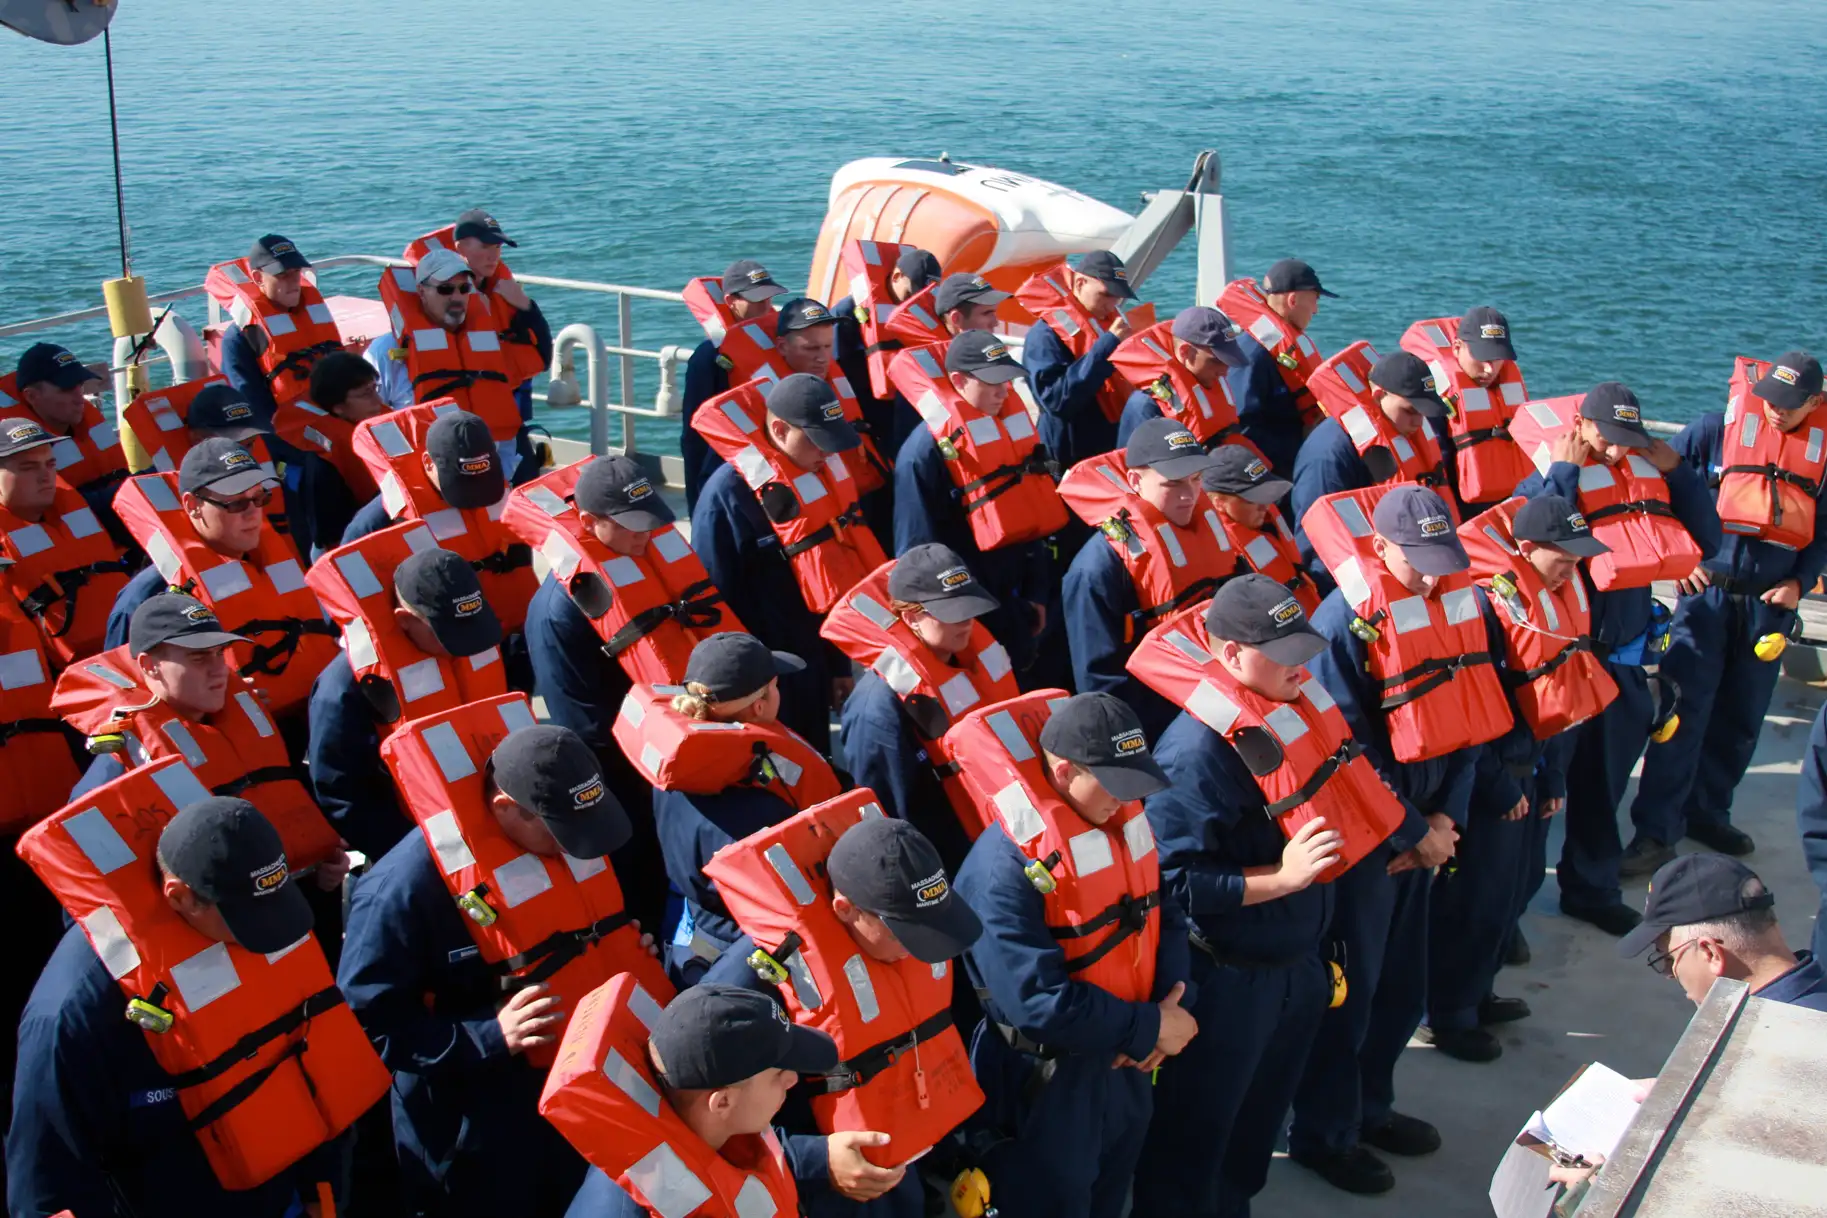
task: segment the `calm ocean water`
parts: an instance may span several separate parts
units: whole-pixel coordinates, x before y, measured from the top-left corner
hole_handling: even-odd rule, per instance
[[[1236,272],[1291,254],[1308,258],[1343,299],[1327,302],[1314,334],[1327,351],[1363,336],[1388,349],[1409,320],[1491,302],[1508,312],[1526,376],[1537,394],[1579,392],[1601,378],[1625,379],[1657,417],[1681,419],[1721,402],[1731,357],[1809,345],[1827,355],[1827,272],[1818,253],[1827,218],[1827,97],[1817,68],[1827,47],[1827,6],[1805,0],[1532,0],[1309,0],[1301,5],[1067,0],[998,6],[680,2],[394,3],[126,0],[113,28],[135,269],[157,290],[198,282],[210,262],[243,253],[252,235],[276,229],[312,253],[396,253],[406,239],[472,205],[488,205],[523,246],[511,259],[520,270],[673,289],[742,255],[762,257],[786,283],[804,282],[832,171],[858,155],[949,153],[1058,181],[1134,210],[1140,189],[1180,185],[1200,147],[1222,152]],[[58,49],[0,31],[0,156],[10,204],[0,230],[0,322],[98,304],[98,281],[118,273],[101,43]],[[637,303],[639,345],[693,341],[694,327],[681,306]],[[1173,309],[1191,302],[1192,256],[1181,251],[1147,284],[1147,294]],[[586,296],[546,292],[552,319],[613,325],[612,312]],[[367,272],[327,280],[336,291],[372,293]],[[554,431],[583,434],[580,412],[551,415]],[[94,330],[81,337],[86,357],[107,350]]]

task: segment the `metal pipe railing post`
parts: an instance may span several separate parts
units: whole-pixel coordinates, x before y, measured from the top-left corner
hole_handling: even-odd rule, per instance
[[[633,345],[631,299],[626,293],[617,294],[618,318],[618,346],[624,350],[618,357],[620,366],[620,405],[624,407],[632,406],[634,402],[634,358],[625,352]],[[636,448],[634,417],[624,412],[622,416],[622,451],[632,456]]]

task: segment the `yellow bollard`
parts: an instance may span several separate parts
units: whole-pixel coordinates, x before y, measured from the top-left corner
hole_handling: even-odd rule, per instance
[[[137,275],[104,281],[102,289],[114,338],[134,338],[151,333],[154,324],[143,278]],[[144,471],[152,461],[125,423],[124,411],[127,404],[151,386],[145,366],[136,365],[125,369],[125,391],[116,402],[117,425],[123,452],[129,470]]]

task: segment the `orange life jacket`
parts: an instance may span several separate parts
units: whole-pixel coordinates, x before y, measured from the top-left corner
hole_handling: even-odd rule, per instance
[[[846,590],[885,560],[882,548],[864,520],[857,498],[859,489],[840,453],[827,454],[821,470],[805,472],[792,463],[765,435],[766,399],[754,382],[707,401],[693,416],[690,424],[725,461],[731,463],[757,497],[795,577],[808,611],[823,616]]]
[[[1786,433],[1771,424],[1751,386],[1769,372],[1770,363],[1738,357],[1735,362],[1721,441],[1721,465],[1716,475],[1718,515],[1725,532],[1752,536],[1779,548],[1800,550],[1814,538],[1817,499],[1827,472],[1827,407],[1817,406],[1798,427]]]
[[[828,367],[824,378],[838,396],[846,419],[858,432],[862,442],[855,451],[856,479],[859,494],[867,494],[890,484],[892,480],[893,462],[884,456],[881,450],[887,443],[887,437],[879,446],[872,426],[863,413],[860,400],[840,366],[834,360]],[[772,389],[773,381],[760,381],[759,386],[764,398]]]
[[[486,292],[472,293],[462,329],[454,332],[428,319],[419,302],[414,271],[391,266],[380,277],[380,296],[388,308],[395,343],[394,358],[402,361],[409,372],[415,403],[430,403],[448,399],[484,420],[503,455],[504,464],[512,459],[511,447],[524,424],[513,393],[523,377],[502,346],[498,323]]]
[[[1131,655],[1127,669],[1151,689],[1189,712],[1233,746],[1254,775],[1270,814],[1290,838],[1312,819],[1324,816],[1328,828],[1344,836],[1337,861],[1317,878],[1330,883],[1377,848],[1405,819],[1403,806],[1366,757],[1332,698],[1316,678],[1304,680],[1297,700],[1281,704],[1243,687],[1215,657],[1203,624],[1203,609],[1194,605],[1156,626]]]
[[[1505,361],[1497,383],[1489,388],[1474,384],[1463,373],[1451,348],[1458,332],[1459,318],[1446,317],[1419,321],[1408,327],[1399,346],[1429,364],[1437,391],[1451,408],[1449,421],[1450,444],[1454,450],[1460,495],[1468,505],[1507,498],[1531,472],[1529,460],[1512,439],[1509,422],[1529,395],[1516,361]]]
[[[890,364],[889,374],[895,388],[914,407],[933,436],[979,549],[987,551],[1048,536],[1068,523],[1067,511],[1055,487],[1056,467],[1049,452],[1040,442],[1026,404],[1012,386],[1005,388],[1000,413],[989,416],[964,400],[943,371],[944,350],[937,347],[926,347],[900,352]]]
[[[1127,802],[1102,826],[1091,825],[1066,806],[1046,776],[1037,739],[1055,704],[1068,696],[1062,691],[1042,689],[967,714],[949,733],[947,745],[963,766],[962,777],[984,830],[1002,830],[1029,861],[1028,878],[1043,895],[1048,930],[1061,944],[1067,975],[1131,1003],[1152,1000],[1160,929],[1160,875],[1155,842],[1140,801]],[[1146,747],[1138,728],[1135,741]]]
[[[1351,632],[1366,642],[1369,674],[1381,683],[1383,711],[1396,761],[1422,761],[1495,739],[1508,731],[1515,720],[1489,652],[1489,639],[1468,572],[1441,577],[1431,596],[1411,594],[1398,583],[1375,553],[1372,515],[1388,486],[1325,495],[1310,507],[1301,522],[1314,549],[1356,614]]]
[[[1239,570],[1240,557],[1223,525],[1216,507],[1207,502],[1187,527],[1176,526],[1128,486],[1123,453],[1115,450],[1077,463],[1060,483],[1059,495],[1083,522],[1101,532],[1123,563],[1134,586],[1139,607],[1125,622],[1124,642],[1132,642],[1144,635],[1154,622],[1186,605],[1208,600],[1219,585]]]
[[[15,560],[0,569],[0,577],[22,609],[36,624],[54,669],[60,669],[76,658],[101,651],[113,602],[132,575],[145,564],[138,554],[126,554],[78,492],[60,482],[51,507],[38,522],[28,522],[0,506],[0,554]]]
[[[1041,322],[1048,324],[1075,359],[1083,358],[1108,328],[1086,311],[1069,289],[1068,264],[1063,263],[1035,274],[1014,291],[1015,301]],[[1118,420],[1134,388],[1121,372],[1112,372],[1098,392],[1097,400],[1107,420],[1114,423]],[[1138,331],[1155,325],[1153,304],[1135,305],[1126,315],[1131,326]]]
[[[147,470],[154,472],[176,472],[192,445],[187,423],[191,403],[201,390],[211,384],[227,384],[226,377],[212,375],[165,389],[143,392],[127,405],[123,413],[126,425],[150,460]],[[273,458],[264,437],[256,435],[238,442],[279,482],[283,485],[282,471]],[[264,514],[277,533],[289,535],[289,524],[282,485],[272,487],[272,498]]]
[[[1259,285],[1251,279],[1239,279],[1226,284],[1214,305],[1229,319],[1246,330],[1275,359],[1283,379],[1298,404],[1303,428],[1310,429],[1322,418],[1320,406],[1308,386],[1308,380],[1323,358],[1311,339],[1273,311]]]
[[[957,718],[976,708],[1015,697],[1020,692],[1006,651],[979,619],[972,624],[969,643],[947,664],[889,607],[893,599],[887,588],[894,564],[891,559],[852,588],[821,625],[820,635],[856,662],[876,673],[894,692],[955,812],[973,839],[980,827],[958,773],[959,767],[945,745],[946,734]]]
[[[563,853],[548,857],[524,851],[506,836],[484,798],[485,774],[491,753],[510,732],[535,724],[525,696],[512,692],[428,715],[400,725],[379,747],[408,812],[421,829],[436,864],[484,960],[494,967],[503,995],[543,983],[567,1010],[611,977],[626,971],[655,984],[665,977],[660,964],[641,946],[641,932],[625,910],[621,890],[607,858],[579,859]],[[555,1050],[534,1048],[525,1055],[537,1067],[551,1064]]]
[[[776,345],[777,314],[771,308],[754,318],[739,322],[730,311],[718,277],[701,277],[689,281],[683,290],[684,302],[717,350],[719,365],[727,371],[731,386],[742,386],[753,380],[778,381],[788,373]]]
[[[320,357],[343,347],[338,325],[311,277],[304,278],[299,305],[291,310],[282,309],[268,300],[255,281],[246,258],[220,263],[209,269],[204,285],[207,294],[228,312],[260,362],[276,402],[281,405],[308,395],[310,369]]]
[[[92,754],[115,753],[129,771],[169,757],[179,757],[213,795],[241,797],[254,804],[278,830],[295,870],[324,861],[339,849],[339,835],[320,811],[251,681],[232,677],[224,707],[201,722],[181,717],[145,687],[129,647],[124,645],[69,665],[57,680],[50,707],[86,739]]]
[[[168,1075],[216,1178],[226,1190],[248,1190],[272,1178],[345,1129],[387,1093],[391,1077],[347,1006],[316,940],[310,935],[279,951],[265,955],[207,938],[192,928],[166,903],[153,856],[161,830],[179,810],[210,794],[199,778],[175,757],[148,764],[87,793],[23,835],[17,849],[84,933],[128,1000],[128,1017],[143,1027],[153,1056]]]
[[[885,342],[894,342],[898,351],[947,343],[952,336],[943,318],[937,313],[936,294],[938,283],[934,282],[894,307],[882,328]],[[887,382],[887,365],[892,362],[893,352],[884,352],[883,375]]]
[[[500,522],[508,496],[483,509],[459,509],[449,506],[429,480],[422,459],[427,431],[439,416],[460,408],[448,399],[396,410],[366,420],[354,428],[352,446],[377,483],[384,507],[393,521],[423,520],[441,546],[469,560],[504,630],[515,633],[524,626],[527,607],[540,582],[533,568],[532,550]],[[510,453],[496,455],[510,473],[516,459]]]
[[[1262,455],[1243,434],[1234,398],[1227,382],[1222,378],[1212,390],[1202,386],[1173,354],[1172,320],[1158,323],[1121,341],[1110,358],[1125,380],[1156,400],[1162,415],[1178,422],[1210,449],[1226,443],[1240,444]]]
[[[354,425],[347,421],[301,398],[280,406],[273,421],[276,434],[297,450],[320,454],[333,465],[358,504],[365,504],[379,492],[372,474],[353,449]]]
[[[843,244],[841,256],[855,318],[861,329],[873,396],[885,400],[891,389],[888,376],[888,364],[894,354],[908,344],[903,337],[887,332],[888,323],[899,308],[893,297],[891,280],[901,253],[915,247],[894,243],[852,239]],[[924,326],[918,343],[935,342],[944,335],[940,332],[927,337]],[[928,322],[933,320],[928,304],[925,311]]]
[[[964,1122],[984,1101],[951,1014],[952,980],[948,963],[930,965],[909,957],[889,965],[870,958],[835,915],[824,861],[839,838],[866,817],[885,815],[872,790],[860,787],[720,849],[703,867],[738,925],[759,947],[750,962],[765,979],[777,983],[781,1002],[796,1023],[825,1033],[836,1042],[840,1064],[814,1086],[811,1107],[821,1132],[867,1130],[890,1133],[889,1146],[864,1148],[863,1155],[878,1166],[893,1167],[912,1162]],[[942,871],[922,882],[942,891],[948,882]]]
[[[396,623],[393,579],[396,568],[413,554],[438,545],[424,522],[412,521],[380,530],[325,553],[305,575],[328,615],[342,631],[343,649],[359,687],[381,722],[391,725],[508,692],[499,647],[469,657],[433,656],[416,647]]]
[[[509,329],[504,329],[498,333],[515,387],[547,370],[532,339]],[[419,237],[407,245],[402,256],[415,271],[420,260],[433,249],[457,250],[454,224]],[[516,312],[515,307],[496,298],[498,284],[515,278],[504,259],[498,263],[495,272],[485,280],[480,276],[474,276],[481,293],[489,297],[491,313],[506,322],[512,322]]]
[[[1666,479],[1647,459],[1632,451],[1612,467],[1594,461],[1580,467],[1576,501],[1594,536],[1612,549],[1586,561],[1594,586],[1601,591],[1649,586],[1653,581],[1686,579],[1701,562],[1701,550],[1674,512]],[[1516,440],[1544,476],[1553,463],[1552,450],[1555,440],[1573,428],[1581,395],[1527,401],[1510,424]]]
[[[1453,499],[1440,447],[1426,423],[1410,437],[1399,433],[1376,402],[1377,391],[1367,378],[1379,355],[1367,342],[1359,340],[1312,368],[1307,385],[1328,416],[1337,420],[1365,464],[1375,484],[1409,480],[1438,490],[1451,508]]]
[[[636,685],[624,698],[612,728],[614,739],[635,768],[656,788],[711,795],[737,785],[752,785],[771,791],[799,810],[835,797],[842,788],[827,759],[782,722],[727,723],[693,719],[673,709],[672,699],[683,687]]]
[[[81,492],[94,493],[127,476],[127,462],[120,444],[119,430],[115,420],[103,414],[92,400],[85,405],[82,419],[67,434],[60,436],[52,447],[59,477]],[[57,434],[25,404],[14,373],[0,376],[0,425],[17,418],[39,423],[48,433]]]
[[[336,654],[337,630],[323,617],[321,606],[307,584],[295,549],[268,526],[263,526],[257,548],[244,561],[227,558],[204,544],[181,505],[175,474],[151,473],[129,478],[114,498],[115,511],[170,587],[194,596],[216,612],[224,630],[253,637],[253,644],[233,644],[228,652],[238,674],[252,679],[267,696],[273,712],[282,716],[305,705],[315,678]]]
[[[784,1153],[772,1130],[732,1138],[715,1151],[688,1127],[668,1103],[648,1055],[648,1039],[663,1007],[675,994],[664,978],[652,982],[622,973],[591,993],[577,1006],[567,1025],[538,1108],[589,1163],[617,1182],[635,1203],[659,1218],[787,1218],[800,1212],[797,1189]]]
[[[1537,571],[1521,554],[1511,529],[1516,511],[1527,501],[1517,496],[1495,506],[1462,525],[1458,533],[1471,561],[1470,575],[1484,589],[1505,634],[1506,650],[1502,677],[1521,716],[1536,738],[1543,741],[1599,714],[1615,699],[1619,690],[1603,663],[1592,651],[1589,604],[1583,576],[1577,573],[1551,593]]]
[[[0,786],[0,835],[13,835],[61,807],[82,775],[64,736],[62,722],[51,710],[53,683],[37,626],[19,607],[10,590],[0,586],[0,770],[7,778]]]
[[[614,553],[583,526],[573,496],[576,483],[593,457],[588,457],[511,490],[500,524],[538,552],[604,642],[604,652],[619,662],[634,683],[675,684],[682,681],[692,648],[712,633],[745,630],[707,574],[702,563],[675,524],[651,532],[644,552],[638,556]]]
[[[1303,610],[1309,616],[1316,611],[1322,599],[1311,577],[1302,565],[1296,541],[1279,511],[1271,510],[1266,527],[1253,529],[1230,517],[1221,508],[1218,512],[1219,521],[1234,548],[1251,571],[1272,578],[1292,592]]]

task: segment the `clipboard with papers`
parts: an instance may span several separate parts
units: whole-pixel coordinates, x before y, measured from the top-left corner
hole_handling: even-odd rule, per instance
[[[1552,1165],[1592,1167],[1611,1155],[1640,1106],[1638,1084],[1598,1062],[1580,1069],[1544,1109],[1533,1114],[1514,1139],[1494,1173],[1489,1194],[1496,1218],[1547,1218],[1553,1211],[1561,1189],[1548,1178]]]

